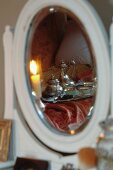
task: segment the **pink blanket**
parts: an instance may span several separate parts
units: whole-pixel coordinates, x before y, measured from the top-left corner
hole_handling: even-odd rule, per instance
[[[69,127],[72,127],[70,126],[80,124],[85,121],[90,108],[93,104],[94,102],[94,98],[86,98],[88,99],[84,99],[75,101],[66,102],[64,103],[46,104],[45,113],[45,115],[50,124],[56,128],[61,131],[65,131],[69,130]]]

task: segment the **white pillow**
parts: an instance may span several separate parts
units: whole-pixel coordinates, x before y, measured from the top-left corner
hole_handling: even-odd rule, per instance
[[[68,62],[72,59],[74,59],[77,65],[78,64],[90,64],[91,66],[92,62],[91,56],[90,52],[87,41],[86,41],[85,37],[82,32],[82,31],[78,25],[79,24],[75,24],[77,23],[70,21],[67,25],[67,29],[63,39],[59,48],[56,55],[55,59],[55,63],[58,64],[63,60],[66,62]]]

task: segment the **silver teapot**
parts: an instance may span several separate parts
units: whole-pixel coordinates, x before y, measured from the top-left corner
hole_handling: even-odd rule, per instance
[[[76,88],[75,87],[75,82],[71,79],[67,73],[68,66],[67,65],[64,61],[62,61],[60,66],[61,70],[60,81],[64,89],[68,91],[68,90]]]
[[[58,79],[55,79],[54,75],[53,74],[51,78],[48,82],[48,84],[45,91],[48,96],[51,97],[56,97],[60,96],[63,91],[63,88],[60,84]]]

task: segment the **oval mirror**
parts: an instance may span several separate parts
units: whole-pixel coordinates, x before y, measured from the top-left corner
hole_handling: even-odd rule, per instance
[[[39,0],[37,1],[28,2],[21,13],[15,30],[14,43],[14,49],[13,53],[14,57],[14,78],[17,96],[25,119],[28,126],[40,141],[53,149],[62,152],[70,152],[68,153],[76,152],[80,148],[87,145],[88,146],[95,142],[96,138],[99,133],[99,129],[98,125],[101,120],[105,119],[108,111],[110,95],[109,92],[109,79],[109,55],[108,48],[106,44],[107,41],[104,30],[94,10],[87,1],[72,0],[68,1],[60,0],[47,0],[43,1]]]
[[[48,7],[43,9],[36,15],[32,21],[32,25],[29,30],[27,46],[26,57],[26,67],[28,79],[28,83],[30,84],[30,92],[35,106],[37,109],[37,104],[42,109],[42,113],[40,115],[37,110],[37,112],[45,125],[58,133],[60,132],[71,135],[81,131],[87,125],[90,120],[92,116],[96,93],[97,80],[96,71],[95,57],[93,53],[92,46],[87,33],[85,29],[83,24],[69,11],[64,8],[57,6],[53,7]]]

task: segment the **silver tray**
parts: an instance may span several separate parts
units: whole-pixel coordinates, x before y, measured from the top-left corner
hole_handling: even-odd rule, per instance
[[[57,97],[52,97],[46,98],[42,97],[41,99],[43,102],[54,103],[59,103],[64,102],[73,101],[85,99],[93,96],[92,94],[85,94],[81,96],[72,96],[74,97],[69,96],[71,97],[66,99],[64,98],[60,98],[60,99]]]

